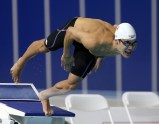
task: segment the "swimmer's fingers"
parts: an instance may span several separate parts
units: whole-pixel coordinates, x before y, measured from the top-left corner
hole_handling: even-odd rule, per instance
[[[98,70],[100,65],[97,63],[96,63],[92,69],[88,74],[92,74],[92,73],[97,71]]]
[[[64,69],[65,71],[69,71],[72,63],[73,63],[74,59],[72,56],[64,57],[66,56],[62,55],[61,60],[61,65]]]
[[[71,70],[70,69],[70,64],[65,64],[64,66],[64,70],[67,71]]]

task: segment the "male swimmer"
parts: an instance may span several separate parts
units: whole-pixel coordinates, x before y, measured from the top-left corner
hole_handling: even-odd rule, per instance
[[[75,17],[67,22],[64,26],[54,31],[45,39],[38,40],[31,43],[31,44],[23,55],[13,66],[11,69],[11,73],[12,77],[15,82],[19,82],[21,73],[25,65],[29,59],[36,55],[40,53],[46,53],[51,51],[55,51],[63,47],[63,53],[61,57],[61,63],[65,71],[70,71],[67,79],[58,82],[52,87],[42,91],[39,96],[42,103],[43,109],[45,115],[49,115],[53,114],[53,110],[51,110],[49,103],[49,97],[56,95],[63,94],[76,88],[79,84],[85,77],[88,73],[98,69],[104,57],[115,56],[121,54],[124,58],[129,58],[135,49],[137,44],[136,39],[136,34],[134,28],[128,23],[122,23],[116,26],[110,24],[110,23],[97,19],[79,17]],[[75,48],[72,56],[70,50],[72,44]]]

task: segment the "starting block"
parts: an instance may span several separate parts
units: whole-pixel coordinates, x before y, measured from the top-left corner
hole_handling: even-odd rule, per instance
[[[42,105],[40,101],[38,96],[39,94],[37,90],[33,84],[29,83],[14,84],[12,83],[0,83],[0,124],[2,123],[3,124],[64,124],[65,122],[65,117],[74,117],[75,115],[74,113],[67,111],[61,108],[55,106],[51,106],[54,112],[54,114],[50,116],[45,116],[42,109]]]

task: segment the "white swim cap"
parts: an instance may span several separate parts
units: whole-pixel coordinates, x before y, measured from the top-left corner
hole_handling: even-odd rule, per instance
[[[135,40],[136,38],[136,33],[133,27],[131,27],[133,26],[128,23],[122,23],[118,25],[116,30],[115,33],[115,39],[122,39]]]

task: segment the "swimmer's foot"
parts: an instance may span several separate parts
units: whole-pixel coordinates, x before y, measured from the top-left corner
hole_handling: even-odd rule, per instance
[[[51,108],[50,103],[49,105],[49,100],[41,100],[42,105],[43,109],[43,111],[45,114],[45,116],[49,116],[53,114],[54,113],[52,109]]]
[[[39,99],[41,100],[43,111],[45,114],[45,116],[48,116],[53,114],[54,113],[53,110],[52,110],[50,105],[49,102],[48,98],[45,92],[46,91],[41,91],[39,94]]]
[[[10,72],[12,76],[13,81],[17,83],[18,82],[20,82],[20,76],[24,66],[25,65],[21,58],[13,65],[13,66],[10,70]]]

